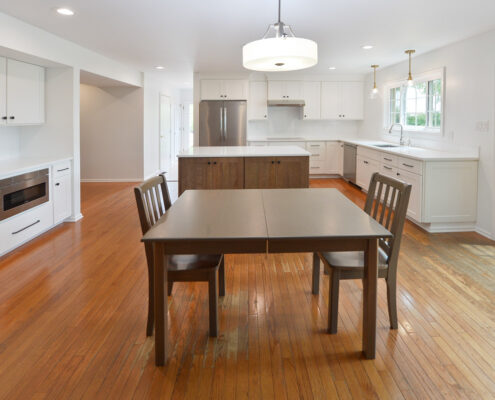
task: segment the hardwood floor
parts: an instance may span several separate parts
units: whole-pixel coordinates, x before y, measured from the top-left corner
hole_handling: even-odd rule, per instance
[[[362,284],[358,281],[341,282],[339,328],[337,335],[326,335],[328,292],[328,276],[321,274],[321,295],[311,296],[311,254],[226,256],[227,295],[220,302],[218,339],[208,338],[207,284],[176,283],[170,301],[169,324],[172,357],[167,367],[154,367],[153,338],[146,338],[147,286],[145,257],[131,184],[87,183],[82,186],[83,219],[75,224],[67,223],[0,259],[0,399],[24,399],[225,398],[314,398],[475,399],[495,397],[495,243],[473,233],[429,235],[407,222],[399,261],[398,296],[399,330],[389,330],[384,281],[379,282],[377,349],[377,360],[365,360],[361,355],[361,316]],[[336,187],[362,207],[365,195],[341,180],[312,180],[311,187]]]

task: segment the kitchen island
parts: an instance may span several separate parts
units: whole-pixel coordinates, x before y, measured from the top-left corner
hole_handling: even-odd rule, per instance
[[[293,188],[309,188],[309,162],[310,152],[296,146],[276,146],[264,147],[242,146],[209,146],[207,147],[193,147],[183,152],[178,155],[179,177],[179,195],[190,189],[244,189]]]

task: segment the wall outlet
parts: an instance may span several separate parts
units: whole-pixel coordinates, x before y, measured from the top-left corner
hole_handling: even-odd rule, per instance
[[[477,121],[475,127],[477,132],[480,132],[485,133],[489,132],[489,121],[487,120],[485,121]]]

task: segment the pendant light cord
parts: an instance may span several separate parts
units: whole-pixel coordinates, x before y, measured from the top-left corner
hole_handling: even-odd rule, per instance
[[[278,6],[278,23],[282,22],[281,21],[281,0],[279,0],[278,3],[279,3]]]

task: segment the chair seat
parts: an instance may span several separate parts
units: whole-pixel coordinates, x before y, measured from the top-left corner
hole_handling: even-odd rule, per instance
[[[221,260],[222,255],[174,255],[169,258],[168,271],[185,271],[201,269],[203,270],[208,269],[213,269],[218,268]]]
[[[327,252],[321,253],[322,257],[327,261],[331,268],[336,268],[344,270],[355,270],[364,268],[364,252],[354,251],[356,252]],[[385,270],[388,268],[387,259],[387,254],[379,247],[378,258],[378,270]]]

